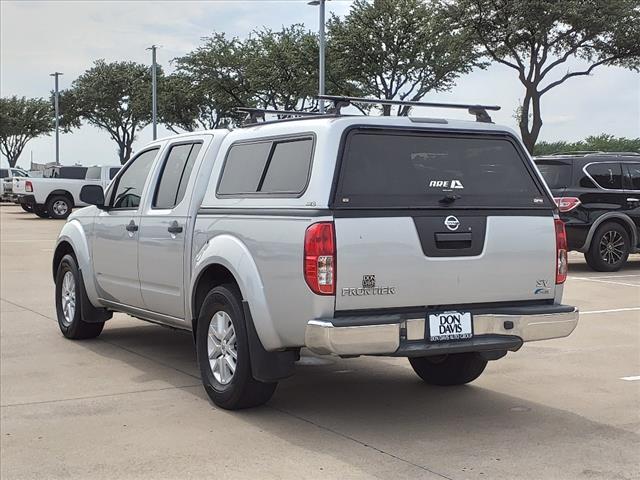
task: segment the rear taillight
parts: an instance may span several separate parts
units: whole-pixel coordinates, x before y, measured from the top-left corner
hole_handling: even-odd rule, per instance
[[[25,191],[28,192],[33,192],[33,186],[31,182],[29,181],[25,181]]]
[[[564,222],[557,218],[553,221],[555,222],[557,261],[556,270],[556,284],[563,284],[567,278],[568,266],[567,240]]]
[[[579,206],[581,202],[580,202],[579,198],[573,197],[555,197],[554,200],[560,212],[568,212],[574,209]]]
[[[307,229],[305,234],[304,251],[304,274],[306,282],[313,292],[320,295],[335,295],[336,273],[336,256],[334,226],[333,222],[322,222],[310,225]]]

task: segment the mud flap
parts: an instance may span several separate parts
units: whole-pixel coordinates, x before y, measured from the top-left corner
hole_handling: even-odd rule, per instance
[[[86,294],[84,285],[85,285],[83,277],[82,270],[78,269],[80,283],[79,287],[81,315],[82,321],[89,323],[102,323],[112,318],[113,313],[105,309],[96,307],[92,305]]]
[[[257,334],[251,314],[248,303],[243,301],[243,308],[246,325],[246,329],[248,340],[252,374],[255,379],[262,382],[274,382],[288,377],[293,375],[295,368],[294,364],[299,358],[299,350],[293,350],[270,352],[265,350]]]

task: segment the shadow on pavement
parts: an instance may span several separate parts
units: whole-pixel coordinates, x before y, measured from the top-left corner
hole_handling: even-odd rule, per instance
[[[599,272],[592,269],[584,262],[577,262],[570,258],[569,267],[569,275],[577,273],[585,273],[593,275],[594,277],[601,276],[617,275],[627,273],[636,273],[640,274],[640,255],[634,253],[627,261],[617,272]]]
[[[372,358],[344,359],[305,356],[298,366],[296,376],[281,382],[274,397],[265,407],[238,412],[220,412],[257,427],[300,447],[362,466],[353,456],[353,451],[343,451],[335,445],[317,442],[316,435],[304,435],[307,429],[317,429],[357,443],[363,448],[372,448],[380,454],[423,469],[455,478],[515,478],[548,478],[632,478],[638,471],[637,435],[589,420],[573,413],[533,402],[519,396],[516,385],[511,396],[483,388],[483,376],[473,385],[444,388],[426,386],[413,372],[404,359],[380,359]],[[110,350],[132,352],[197,378],[198,374],[191,334],[151,325],[120,327],[113,320],[99,339],[122,348]],[[201,388],[189,388],[184,390],[208,403],[208,398]],[[104,356],[104,349],[96,348],[98,341],[82,345]],[[292,422],[302,422],[299,434],[292,435]],[[136,357],[128,354],[114,358],[118,361],[130,361]],[[490,362],[484,375],[492,375],[493,366]],[[370,474],[376,475],[376,465],[370,465]],[[154,368],[155,375],[165,370]]]

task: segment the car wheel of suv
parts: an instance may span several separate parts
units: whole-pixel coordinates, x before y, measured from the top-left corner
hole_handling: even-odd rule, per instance
[[[47,205],[47,210],[52,219],[66,219],[70,215],[72,208],[71,203],[68,197],[64,196],[53,196],[48,200]]]
[[[629,256],[630,246],[630,242],[628,233],[620,224],[611,222],[612,223],[606,223],[597,229],[591,241],[589,249],[585,254],[585,258],[588,265],[593,269],[597,271],[610,272],[619,270],[624,264]]]
[[[31,212],[33,211],[33,207],[31,205],[25,204],[20,204],[21,208],[26,212],[32,213]]]
[[[252,376],[245,319],[241,303],[241,296],[236,286],[232,284],[226,284],[212,289],[205,299],[199,314],[196,333],[197,356],[204,388],[211,399],[217,406],[231,410],[246,408],[262,405],[270,399],[276,389],[277,383],[266,383],[255,380]]]
[[[34,213],[40,218],[49,218],[49,215],[45,207],[41,205],[34,205],[33,208],[33,213]]]
[[[65,255],[62,259],[57,270],[56,279],[55,297],[57,316],[59,327],[62,333],[66,338],[73,339],[85,339],[97,337],[102,331],[104,326],[104,322],[86,322],[82,319],[81,312],[81,296],[84,293],[80,287],[80,278],[78,269],[75,258],[71,255]]]
[[[472,352],[470,353],[450,354],[446,355],[422,357],[410,357],[409,361],[415,372],[428,384],[442,386],[461,385],[471,382],[479,377],[484,370],[488,362],[477,353]]]

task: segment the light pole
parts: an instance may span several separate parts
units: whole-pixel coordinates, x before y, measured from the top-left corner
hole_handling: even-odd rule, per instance
[[[307,3],[308,5],[319,6],[319,95],[325,95],[325,4],[327,0],[314,0]],[[321,113],[325,112],[324,100],[320,99],[319,102],[319,109]]]
[[[55,124],[55,153],[56,165],[60,165],[59,156],[59,76],[64,74],[60,72],[55,72],[49,75],[55,78],[54,97]]]
[[[152,134],[153,140],[157,140],[157,74],[156,55],[157,45],[153,45],[146,50],[152,50],[152,117]]]

